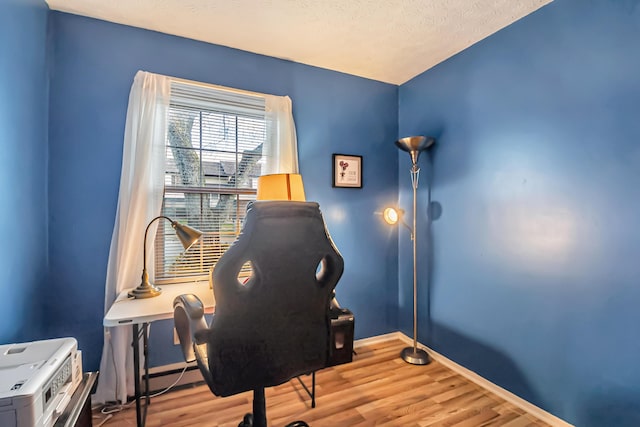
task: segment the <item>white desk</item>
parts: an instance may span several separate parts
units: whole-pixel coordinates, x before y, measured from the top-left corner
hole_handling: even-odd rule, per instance
[[[162,292],[159,296],[143,299],[128,298],[128,292],[134,288],[122,290],[104,317],[103,323],[104,327],[110,327],[132,325],[133,331],[133,354],[137,426],[143,427],[145,423],[147,410],[149,403],[148,342],[148,327],[151,322],[161,320],[173,318],[173,300],[178,296],[184,294],[194,294],[202,301],[206,313],[210,314],[214,312],[215,302],[212,289],[210,289],[208,280],[183,284],[161,285]],[[142,395],[141,388],[139,344],[141,338],[143,342],[145,391],[145,400],[144,413],[141,405],[141,399]]]
[[[121,326],[131,324],[139,324],[148,323],[159,320],[169,319],[173,318],[173,300],[178,296],[182,294],[195,294],[201,300],[205,307],[205,313],[211,314],[215,306],[215,302],[212,288],[211,290],[207,281],[179,284],[174,284],[161,286],[162,292],[159,296],[145,299],[136,299],[130,298],[126,295],[134,288],[123,290],[114,302],[105,316],[102,324],[106,327]]]

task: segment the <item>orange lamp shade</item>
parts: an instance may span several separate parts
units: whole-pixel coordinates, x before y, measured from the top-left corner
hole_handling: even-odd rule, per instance
[[[263,175],[258,178],[257,200],[274,200],[297,201],[306,201],[302,178],[300,174],[285,174],[279,174]]]

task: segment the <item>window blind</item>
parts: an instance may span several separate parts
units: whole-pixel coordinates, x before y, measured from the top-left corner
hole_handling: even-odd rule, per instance
[[[181,82],[172,82],[165,154],[165,186],[162,214],[198,229],[204,233],[200,240],[185,252],[168,222],[160,222],[155,241],[155,283],[165,283],[204,279],[217,261],[239,234],[248,203],[255,199],[258,178],[264,165],[262,150],[266,135],[264,97],[222,88]]]

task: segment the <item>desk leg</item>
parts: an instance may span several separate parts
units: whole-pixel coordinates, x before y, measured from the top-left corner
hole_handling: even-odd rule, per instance
[[[136,405],[136,415],[137,427],[144,427],[146,422],[147,408],[150,403],[148,377],[148,359],[147,355],[148,341],[147,335],[148,323],[143,323],[141,330],[138,324],[133,324],[133,338],[132,342],[133,350],[134,376],[134,385]],[[142,408],[141,401],[142,396],[141,383],[142,379],[140,373],[140,351],[139,353],[140,340],[141,334],[143,339],[144,370],[145,372],[145,403],[144,408]]]
[[[311,407],[314,408],[316,407],[315,392],[315,386],[316,382],[315,375],[315,371],[311,372],[312,378],[312,387],[311,391],[298,375],[297,377],[296,377],[303,388],[306,392],[311,398]]]
[[[313,371],[312,374],[312,408],[314,408],[316,407],[315,394],[316,376],[315,378],[316,371]]]
[[[149,324],[144,322],[143,329],[143,340],[144,370],[145,386],[144,390],[146,403],[145,404],[145,424],[146,422],[146,416],[147,408],[150,404],[149,383],[148,353],[148,330]]]

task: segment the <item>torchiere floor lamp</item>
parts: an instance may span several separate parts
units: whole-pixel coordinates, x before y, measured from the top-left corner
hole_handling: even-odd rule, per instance
[[[418,165],[419,154],[434,144],[435,139],[431,137],[419,136],[412,136],[399,139],[395,143],[400,149],[409,153],[411,157],[412,165],[410,172],[413,190],[413,227],[409,227],[402,219],[403,211],[398,209],[388,208],[384,210],[383,217],[386,222],[393,225],[400,221],[410,230],[413,248],[413,346],[404,348],[401,353],[402,359],[408,363],[418,365],[427,365],[430,361],[428,354],[424,350],[417,348],[417,235],[416,230],[417,196],[417,191],[420,169]]]

